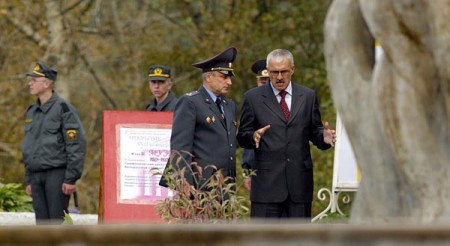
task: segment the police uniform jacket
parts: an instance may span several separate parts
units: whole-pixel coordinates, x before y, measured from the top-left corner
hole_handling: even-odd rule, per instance
[[[256,172],[256,176],[252,176],[252,187],[250,197],[252,201],[263,203],[273,203],[285,201],[289,195],[294,202],[311,202],[313,197],[313,165],[310,150],[310,141],[320,149],[324,150],[332,147],[324,142],[322,125],[318,102],[314,91],[304,86],[292,84],[292,91],[291,112],[289,120],[286,122],[279,104],[269,82],[268,84],[250,90],[245,93],[242,109],[240,126],[237,138],[241,147],[255,149],[255,161],[252,167]],[[267,125],[272,125],[262,137],[257,150],[252,138],[253,132]]]
[[[171,150],[180,152],[185,159],[187,163],[196,162],[203,170],[203,176],[206,180],[213,174],[213,169],[204,169],[208,165],[215,165],[217,169],[221,169],[224,176],[236,177],[236,162],[235,158],[236,154],[236,118],[237,108],[235,103],[221,95],[224,112],[225,120],[222,119],[220,111],[204,87],[202,86],[198,91],[186,94],[180,97],[175,109],[171,139]],[[185,176],[191,184],[200,185],[200,180],[195,181],[191,173]],[[163,177],[159,185],[167,186]],[[183,152],[185,151],[192,154],[192,156]]]
[[[64,183],[74,184],[81,176],[85,159],[86,145],[86,140],[83,128],[77,111],[70,103],[66,102],[54,92],[52,96],[45,104],[41,105],[38,99],[35,104],[29,107],[26,113],[25,124],[25,136],[22,145],[23,158],[26,169],[26,178],[27,184],[30,184],[30,176],[34,172],[38,172],[56,168],[66,168]]]
[[[173,112],[177,103],[178,100],[171,91],[168,95],[167,97],[163,102],[158,105],[157,106],[156,99],[153,99],[151,104],[147,106],[146,110],[149,111],[171,112]]]

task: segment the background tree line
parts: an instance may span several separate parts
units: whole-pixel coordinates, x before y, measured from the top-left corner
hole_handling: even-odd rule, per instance
[[[34,102],[36,98],[29,96],[26,74],[38,59],[58,68],[57,92],[70,101],[80,112],[88,140],[88,149],[83,177],[78,183],[80,206],[83,213],[97,213],[100,174],[102,127],[102,110],[144,110],[151,98],[146,76],[148,67],[153,64],[171,65],[174,84],[173,91],[178,96],[197,89],[201,84],[201,70],[192,68],[191,64],[214,55],[228,47],[235,46],[238,50],[238,56],[234,64],[235,72],[232,89],[228,96],[240,106],[243,94],[247,90],[255,86],[255,78],[250,69],[251,64],[258,59],[265,58],[268,52],[276,48],[289,49],[294,55],[296,69],[293,80],[314,89],[318,94],[321,106],[322,118],[334,125],[335,111],[327,82],[323,52],[323,23],[330,0],[301,1],[265,0],[251,0],[247,1],[227,0],[194,1],[188,0],[21,0],[14,1],[0,0],[0,83],[2,116],[0,119],[0,182],[24,182],[24,170],[20,148],[23,137],[24,115],[26,108]],[[332,175],[333,151],[321,152],[313,148],[315,167],[315,190],[325,187],[331,187]],[[313,205],[313,215],[321,211],[326,204],[316,201]],[[241,153],[238,149],[238,164],[240,167]]]

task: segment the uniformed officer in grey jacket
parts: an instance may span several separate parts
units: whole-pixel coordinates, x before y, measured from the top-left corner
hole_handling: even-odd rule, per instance
[[[175,109],[171,138],[171,146],[172,154],[179,152],[187,162],[180,162],[178,169],[184,167],[182,166],[195,161],[203,170],[203,174],[204,180],[196,180],[191,172],[185,174],[187,181],[198,188],[202,186],[207,179],[212,175],[213,169],[205,169],[206,166],[213,165],[222,171],[223,175],[234,178],[236,175],[236,136],[237,118],[236,120],[237,109],[236,104],[231,100],[226,98],[225,94],[231,89],[233,72],[232,63],[236,56],[237,50],[233,47],[209,59],[193,64],[194,67],[202,69],[203,84],[197,91],[189,93],[180,97]],[[167,186],[164,176],[161,180],[160,185]]]
[[[171,75],[171,71],[170,67],[166,66],[156,65],[152,65],[149,69],[148,75],[149,81],[149,87],[154,97],[154,98],[151,102],[146,108],[147,111],[170,112],[173,112],[177,103],[177,99],[171,91],[172,85]]]
[[[37,97],[36,102],[27,109],[25,120],[25,135],[22,147],[23,158],[26,170],[26,192],[33,197],[33,205],[37,224],[63,223],[64,211],[68,214],[68,203],[71,194],[76,191],[76,182],[81,176],[85,159],[86,147],[86,138],[77,110],[69,103],[60,98],[54,90],[57,73],[55,69],[38,62],[35,66],[33,71],[27,74],[30,78],[29,83],[30,94]]]

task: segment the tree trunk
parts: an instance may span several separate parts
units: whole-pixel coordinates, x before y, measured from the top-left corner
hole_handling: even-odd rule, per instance
[[[355,223],[371,223],[401,219],[406,219],[418,222],[430,222],[449,217],[450,210],[447,206],[450,201],[450,164],[450,78],[448,49],[450,51],[450,26],[446,21],[450,8],[450,1],[388,0],[381,1],[363,0],[337,0],[331,5],[325,23],[325,54],[328,74],[336,107],[348,132],[362,176],[361,183],[352,210],[351,221]],[[374,56],[374,39],[382,43],[384,52],[376,63]]]
[[[45,0],[46,13],[48,26],[49,39],[49,43],[43,60],[51,66],[53,65],[57,67],[58,73],[56,86],[56,90],[61,97],[70,101],[70,85],[69,76],[70,68],[75,65],[70,63],[70,56],[72,49],[72,44],[69,37],[69,33],[64,26],[64,18],[61,12],[60,0]]]

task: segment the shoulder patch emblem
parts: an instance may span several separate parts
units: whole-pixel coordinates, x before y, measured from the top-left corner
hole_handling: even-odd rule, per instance
[[[191,92],[185,94],[188,96],[192,96],[198,94],[198,91],[195,91]]]
[[[66,132],[66,136],[68,140],[76,140],[77,138],[77,130],[70,129],[72,130],[67,130]]]

